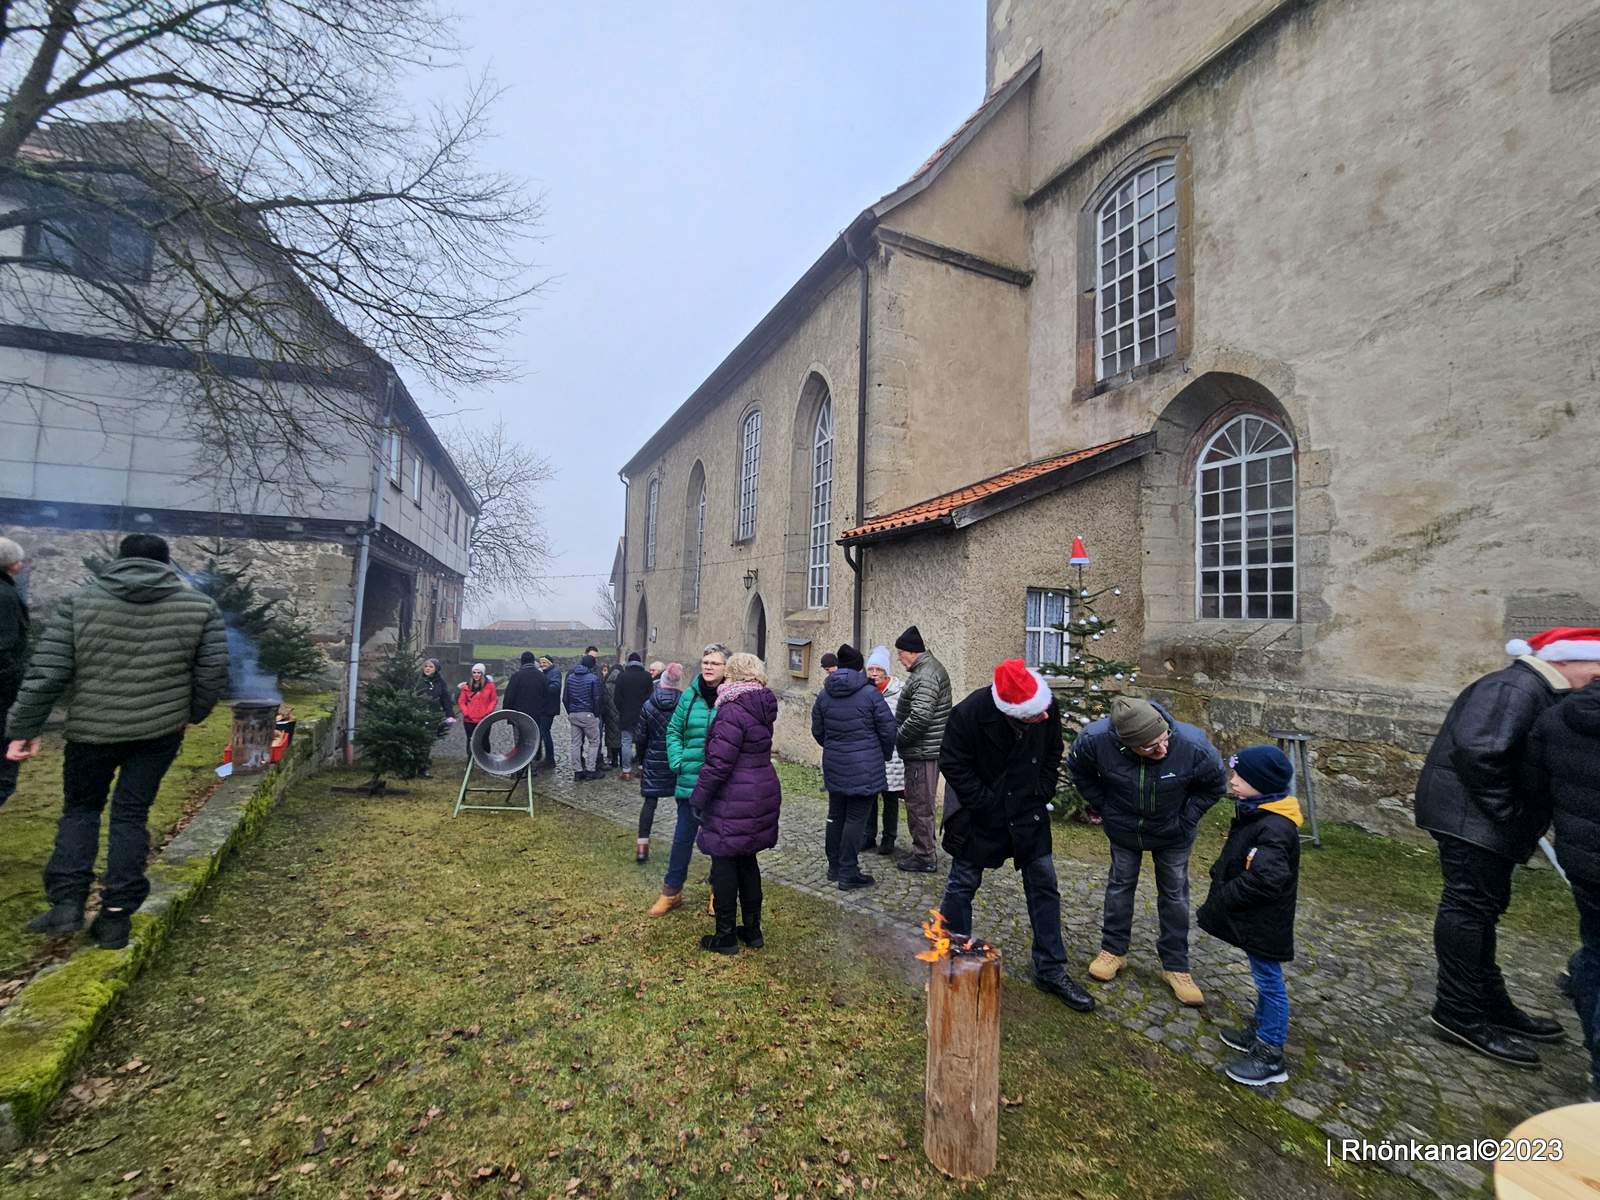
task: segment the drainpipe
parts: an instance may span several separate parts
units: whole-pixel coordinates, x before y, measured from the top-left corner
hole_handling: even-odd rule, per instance
[[[867,394],[869,331],[869,261],[867,256],[857,250],[847,229],[844,237],[847,254],[859,271],[858,381],[855,480],[855,526],[859,528],[864,522],[864,498],[866,474]],[[864,548],[857,546],[854,560],[846,550],[846,560],[853,572],[853,646],[862,647],[865,569]]]
[[[617,622],[616,639],[618,643],[617,658],[620,664],[625,647],[625,630],[628,618],[627,583],[627,575],[629,520],[628,489],[630,483],[623,468],[618,471],[619,481],[624,485],[624,525],[621,560],[621,574],[618,586],[621,594],[617,598]],[[646,647],[640,646],[640,654],[648,659]]]
[[[356,570],[356,580],[347,674],[347,721],[344,757],[347,766],[354,763],[358,681],[360,662],[360,640],[372,535],[381,523],[384,501],[384,479],[388,454],[394,375],[392,369],[385,375],[382,411],[382,436],[375,455],[368,523],[360,538]]]

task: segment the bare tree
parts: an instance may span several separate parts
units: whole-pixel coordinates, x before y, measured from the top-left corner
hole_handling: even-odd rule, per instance
[[[405,75],[447,66],[454,51],[450,22],[427,0],[0,0],[0,321],[164,350],[180,372],[174,400],[217,471],[256,489],[316,484],[316,466],[336,463],[391,418],[382,359],[414,368],[438,389],[482,384],[510,374],[497,348],[531,290],[524,254],[540,212],[516,180],[479,169],[474,160],[496,92],[486,79],[474,83],[456,106],[415,113],[399,97]]]
[[[458,427],[445,441],[480,510],[468,536],[471,559],[467,592],[474,600],[485,600],[492,595],[512,595],[522,599],[547,592],[542,577],[548,573],[552,552],[538,499],[539,489],[557,476],[549,462],[512,438],[500,418],[487,428]]]
[[[594,613],[601,623],[600,628],[612,631],[615,641],[620,641],[622,614],[621,605],[614,593],[611,584],[601,579],[596,586],[596,601]]]

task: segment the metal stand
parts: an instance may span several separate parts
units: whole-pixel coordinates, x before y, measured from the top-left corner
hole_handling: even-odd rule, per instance
[[[1314,786],[1309,755],[1310,735],[1296,732],[1268,730],[1266,735],[1276,740],[1279,749],[1288,756],[1302,787],[1301,797],[1310,826],[1310,835],[1301,834],[1301,839],[1310,841],[1314,847],[1320,848],[1321,844],[1314,797]]]
[[[522,771],[520,780],[526,787],[526,804],[513,804],[512,798],[519,785],[518,777],[513,776],[507,789],[503,792],[497,787],[479,787],[469,786],[475,761],[469,756],[457,801],[452,816],[457,816],[462,810],[524,812],[530,817],[534,815],[532,782],[532,771]],[[487,793],[502,796],[499,804],[470,804],[464,803],[469,793]]]

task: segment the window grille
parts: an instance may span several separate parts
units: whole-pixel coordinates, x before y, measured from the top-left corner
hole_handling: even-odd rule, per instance
[[[1096,293],[1097,377],[1100,381],[1175,352],[1177,337],[1177,202],[1174,158],[1156,161],[1134,172],[1103,202],[1097,215],[1098,272]]]
[[[1230,421],[1209,440],[1201,456],[1197,485],[1197,613],[1201,618],[1294,620],[1296,615],[1295,468],[1293,444],[1283,429],[1262,418],[1246,415]]]

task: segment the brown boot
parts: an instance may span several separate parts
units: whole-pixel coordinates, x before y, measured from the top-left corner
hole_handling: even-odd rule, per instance
[[[661,917],[680,906],[683,902],[681,893],[675,894],[662,893],[647,912],[650,917]]]
[[[1170,987],[1181,1004],[1191,1007],[1201,1007],[1204,1003],[1204,995],[1194,982],[1190,973],[1186,972],[1163,971],[1163,977]]]
[[[1099,982],[1108,982],[1114,979],[1126,963],[1126,956],[1116,955],[1102,949],[1088,967],[1088,973],[1091,978]]]

